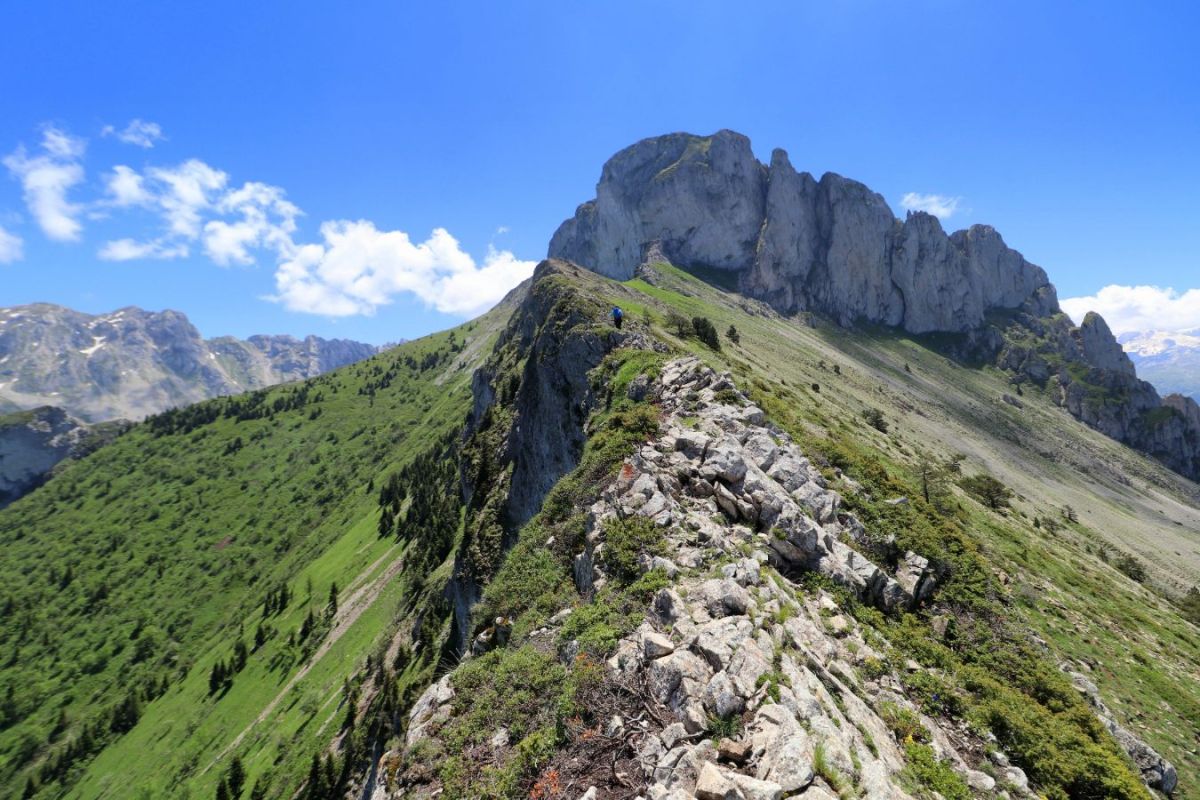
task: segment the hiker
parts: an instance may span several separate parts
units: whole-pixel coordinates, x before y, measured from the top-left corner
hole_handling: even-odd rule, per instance
[[[621,329],[623,321],[623,310],[618,306],[614,306],[611,313],[616,328]]]

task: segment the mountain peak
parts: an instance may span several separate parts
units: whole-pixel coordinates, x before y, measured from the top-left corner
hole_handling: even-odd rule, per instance
[[[742,291],[788,313],[807,309],[826,313],[845,324],[862,321],[901,327],[912,333],[968,331],[980,327],[988,310],[1029,307],[1040,315],[1058,310],[1056,295],[1044,271],[1007,246],[995,229],[981,224],[947,236],[937,218],[919,212],[899,221],[883,197],[862,183],[828,171],[818,180],[793,168],[785,150],[776,148],[768,166],[755,159],[748,137],[724,129],[708,137],[677,133],[642,140],[618,152],[604,165],[594,200],[585,203],[554,233],[548,255],[569,260],[613,278],[630,278],[652,245],[677,266],[713,268],[735,272]]]

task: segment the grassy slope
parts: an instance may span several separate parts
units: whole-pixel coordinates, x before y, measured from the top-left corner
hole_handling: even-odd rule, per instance
[[[18,721],[0,731],[0,783],[23,788],[26,773],[13,774],[21,750],[35,752],[34,764],[61,751],[90,720],[107,721],[111,707],[132,687],[167,685],[165,694],[141,705],[141,721],[90,764],[76,763],[71,797],[211,797],[228,743],[245,733],[237,749],[253,781],[266,767],[298,786],[311,753],[332,736],[342,681],[392,630],[404,581],[392,581],[402,554],[399,544],[376,534],[378,480],[428,446],[435,436],[460,426],[470,402],[469,378],[512,309],[505,307],[461,328],[423,338],[312,381],[266,390],[267,405],[309,387],[307,403],[264,419],[219,418],[190,430],[158,436],[146,424],[55,477],[47,486],[0,513],[0,542],[6,554],[0,568],[0,605],[9,608],[0,630],[0,690],[15,687]],[[294,595],[286,611],[265,621],[273,635],[237,676],[227,694],[208,698],[208,673],[217,659],[228,659],[239,636],[251,647],[267,590],[287,581]],[[286,640],[312,607],[320,617],[332,581],[340,587],[341,610],[324,642],[337,641],[314,665]],[[403,362],[439,352],[444,360],[424,370],[410,368]],[[370,396],[359,392],[393,368],[396,379]],[[286,688],[267,720],[252,726],[256,716]],[[62,709],[68,729],[52,732]],[[38,796],[58,796],[62,789],[51,785]],[[289,682],[302,668],[308,671],[294,686]]]
[[[963,368],[920,343],[879,330],[850,331],[803,319],[783,320],[756,303],[722,293],[677,270],[663,267],[654,286],[639,279],[625,283],[620,301],[633,317],[643,318],[648,308],[656,331],[668,340],[674,338],[662,323],[668,310],[709,316],[720,330],[725,349],[715,354],[692,338],[678,343],[712,363],[732,371],[741,384],[775,400],[766,409],[783,425],[874,451],[887,466],[911,473],[918,451],[940,456],[965,453],[964,471],[993,473],[1015,489],[1014,512],[1001,517],[964,497],[958,498],[970,520],[970,530],[995,568],[1012,577],[1013,616],[1049,642],[1058,656],[1087,659],[1106,700],[1122,720],[1177,765],[1182,779],[1178,797],[1200,797],[1192,776],[1200,773],[1196,742],[1200,734],[1200,645],[1196,629],[1159,595],[1127,579],[1099,556],[1102,550],[1133,553],[1148,565],[1155,588],[1171,595],[1200,581],[1200,508],[1195,485],[1077,422],[1045,397],[1026,392],[1020,409],[1001,401],[1012,389],[998,370]],[[1052,535],[1031,525],[1035,515],[1060,517],[1063,505],[1073,506],[1080,520]],[[885,436],[864,423],[860,413],[869,407],[883,410],[891,430]],[[741,345],[731,345],[724,334],[731,323],[740,331]]]

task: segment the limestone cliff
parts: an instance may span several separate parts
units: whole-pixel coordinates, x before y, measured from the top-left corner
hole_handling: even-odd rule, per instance
[[[988,310],[1029,307],[1042,314],[1057,311],[1057,301],[1044,271],[1007,247],[995,229],[980,225],[948,236],[934,217],[923,213],[910,214],[904,222],[897,220],[883,198],[862,184],[829,172],[818,181],[809,173],[797,173],[783,150],[775,150],[768,166],[756,161],[746,137],[726,130],[705,138],[680,133],[644,140],[618,153],[604,166],[595,199],[582,205],[553,235],[549,256],[567,259],[612,277],[630,278],[648,247],[657,242],[666,258],[678,266],[714,268],[738,272],[741,290],[786,312],[808,310],[823,312],[846,324],[858,320],[902,327],[909,332],[966,331],[979,326]]]

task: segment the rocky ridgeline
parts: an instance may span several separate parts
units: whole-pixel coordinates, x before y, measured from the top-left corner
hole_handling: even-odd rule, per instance
[[[882,197],[861,183],[827,172],[819,181],[806,172],[796,172],[783,149],[774,150],[769,166],[756,160],[747,137],[725,129],[707,138],[680,133],[643,140],[617,153],[604,165],[595,200],[585,203],[553,234],[548,253],[619,279],[631,278],[651,246],[676,266],[713,268],[737,272],[742,293],[766,301],[784,313],[801,310],[821,311],[844,323],[862,320],[901,327],[910,332],[969,331],[982,325],[987,310],[1027,307],[1042,315],[1058,310],[1057,299],[1044,271],[1007,246],[993,227],[978,225],[947,236],[936,217],[918,212],[899,222]]]
[[[131,306],[105,315],[90,315],[52,304],[41,303],[0,309],[0,405],[24,409],[47,405],[58,406],[80,419],[95,422],[120,418],[134,419],[217,396],[235,394],[283,382],[305,379],[378,353],[376,346],[345,340],[326,340],[312,336],[299,340],[289,336],[254,336],[245,341],[228,336],[205,340],[184,314],[175,311],[149,312]]]
[[[937,757],[947,760],[980,797],[1031,797],[1025,775],[998,752],[986,767],[979,760],[984,746],[959,727],[947,727],[923,714],[904,696],[898,675],[879,669],[890,646],[846,616],[829,593],[802,594],[783,575],[814,568],[884,608],[916,604],[936,588],[926,560],[907,552],[892,575],[851,547],[864,531],[856,519],[840,510],[841,499],[783,431],[771,427],[729,380],[690,358],[668,363],[659,381],[636,380],[630,391],[654,393],[663,410],[663,435],[628,458],[618,478],[590,510],[587,545],[574,564],[578,588],[587,596],[609,579],[602,570],[605,522],[636,514],[660,525],[667,546],[665,555],[644,558],[643,569],[663,569],[673,583],[656,594],[639,629],[621,640],[608,664],[613,680],[645,686],[664,713],[660,722],[613,717],[609,733],[626,729],[636,742],[638,776],[627,776],[648,800],[777,800],[786,796],[823,800],[839,796],[839,785],[856,787],[862,798],[910,798],[898,781],[906,759],[884,716],[904,712],[920,720]],[[405,747],[416,748],[449,718],[455,697],[452,672],[430,687],[412,708]],[[530,637],[570,662],[579,645],[559,642],[558,625],[572,613],[565,609]],[[372,798],[434,796],[439,789],[428,784],[376,788]],[[707,733],[713,718],[741,720],[740,731],[727,739]],[[618,796],[602,785],[580,790],[587,800]]]

